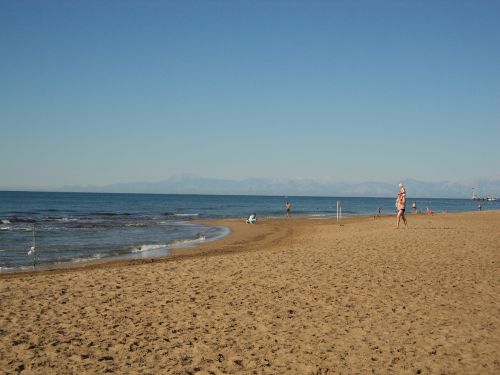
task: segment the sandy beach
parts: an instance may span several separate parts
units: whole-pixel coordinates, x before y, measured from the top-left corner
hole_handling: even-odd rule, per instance
[[[84,268],[0,275],[0,374],[100,374],[104,373],[177,374],[387,374],[500,374],[500,211],[457,214],[408,215],[409,228],[395,230],[395,216],[378,218],[367,217],[342,220],[297,218],[287,219],[260,219],[257,225],[245,225],[241,219],[214,222],[232,229],[230,236],[195,249],[179,251],[167,258],[144,261],[110,262]]]

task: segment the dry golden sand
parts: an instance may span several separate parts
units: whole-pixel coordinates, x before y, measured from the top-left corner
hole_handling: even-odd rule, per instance
[[[394,229],[394,217],[353,219],[344,221],[301,219],[262,220],[256,225],[246,225],[239,221],[223,222],[233,230],[232,235],[182,255],[151,262],[116,262],[83,269],[0,276],[0,372],[31,374],[99,374],[107,372],[123,373],[278,374],[390,373],[395,374],[500,374],[500,212],[479,212],[465,214],[409,215],[409,229]]]

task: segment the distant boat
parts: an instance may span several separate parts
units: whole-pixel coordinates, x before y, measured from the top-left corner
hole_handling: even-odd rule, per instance
[[[471,199],[475,201],[486,201],[484,200],[491,201],[495,201],[498,199],[495,197],[493,197],[489,195],[486,198],[478,196],[475,192],[473,187],[472,192],[472,197]]]
[[[478,196],[477,195],[474,190],[474,188],[471,190],[473,190],[472,193],[472,197],[471,199],[475,201],[484,201],[485,199],[486,198],[482,198]]]

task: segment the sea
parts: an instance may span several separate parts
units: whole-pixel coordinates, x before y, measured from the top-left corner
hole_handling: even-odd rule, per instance
[[[292,215],[318,219],[337,216],[337,201],[342,209],[342,217],[358,215],[374,215],[380,206],[382,214],[395,214],[394,198],[326,197],[289,196],[203,195],[143,194],[25,192],[0,191],[0,272],[13,272],[37,269],[48,269],[78,265],[100,260],[153,258],[167,255],[174,249],[191,247],[229,235],[229,230],[225,227],[200,224],[199,220],[230,218],[244,218],[255,211],[258,219],[268,217],[279,218],[285,216],[285,201],[292,202]],[[410,199],[408,203],[416,202],[418,210],[424,211],[428,208],[436,212],[461,212],[478,210],[478,203],[469,199]],[[500,201],[482,201],[482,210],[500,209]],[[34,245],[35,251],[29,251]]]

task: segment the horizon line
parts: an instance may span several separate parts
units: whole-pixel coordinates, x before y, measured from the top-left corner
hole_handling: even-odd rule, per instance
[[[286,195],[264,194],[223,193],[156,193],[134,192],[113,192],[91,191],[63,191],[41,190],[5,190],[0,187],[0,193],[39,193],[62,194],[98,194],[121,195],[159,195],[200,196],[240,196],[267,197],[286,198],[290,197],[309,198],[345,198],[349,199],[354,198],[385,199],[395,199],[391,196],[350,196],[340,195],[336,196],[332,195]],[[448,197],[412,197],[411,200],[426,199],[439,199],[462,200],[473,200],[472,198]]]

